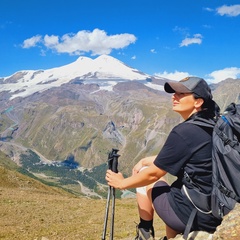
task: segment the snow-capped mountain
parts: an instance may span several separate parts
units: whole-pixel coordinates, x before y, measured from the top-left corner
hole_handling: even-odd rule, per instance
[[[11,99],[18,97],[25,97],[37,92],[41,92],[53,87],[58,87],[75,79],[83,81],[84,84],[91,83],[98,83],[102,89],[111,90],[112,86],[121,81],[134,81],[132,80],[144,81],[152,77],[126,65],[120,61],[108,55],[102,55],[95,59],[93,59],[86,57],[80,57],[74,62],[70,64],[55,68],[44,70],[39,70],[35,71],[31,70],[25,70],[17,72],[11,76],[0,79],[0,86],[1,84],[0,92],[6,91],[11,94]],[[150,87],[162,90],[162,86],[152,84],[148,80],[144,84]]]

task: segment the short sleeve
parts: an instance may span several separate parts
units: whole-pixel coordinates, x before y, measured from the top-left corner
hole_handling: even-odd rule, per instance
[[[186,161],[190,159],[192,153],[186,141],[184,140],[188,137],[186,136],[182,136],[177,130],[176,126],[170,133],[163,147],[156,158],[154,162],[155,165],[160,168],[166,171],[175,176],[177,175],[186,162]],[[185,131],[187,135],[188,131]]]

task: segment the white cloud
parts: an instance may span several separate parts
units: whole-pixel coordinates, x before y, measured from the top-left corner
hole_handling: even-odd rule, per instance
[[[153,53],[157,53],[155,49],[151,49],[150,52]]]
[[[205,79],[209,82],[213,83],[217,83],[228,78],[232,78],[235,79],[240,77],[240,68],[234,67],[229,67],[231,68],[227,68],[220,70],[213,71],[213,72],[207,75],[208,79]]]
[[[188,37],[183,40],[179,45],[180,47],[187,46],[191,44],[201,44],[202,42],[202,38],[203,38],[201,34],[196,34],[192,37],[194,38],[188,38]]]
[[[229,67],[231,68],[226,68],[219,70],[214,71],[211,73],[205,76],[205,80],[209,83],[217,83],[229,78],[235,79],[240,78],[240,68],[234,67]],[[165,71],[162,73],[156,73],[153,75],[171,80],[175,80],[178,81],[184,78],[189,76],[193,76],[193,75],[187,72],[178,72],[180,71],[170,72]]]
[[[178,27],[180,26],[175,26],[173,29],[174,32],[178,32],[183,35],[187,35],[189,30],[188,28]]]
[[[34,36],[28,39],[24,40],[22,47],[24,48],[28,48],[35,47],[40,41],[41,43],[41,36],[39,35],[35,35],[37,36]]]
[[[40,51],[40,56],[46,56],[46,51],[42,49]]]
[[[237,5],[229,5],[231,6],[224,5],[216,9],[217,13],[218,14],[222,16],[225,15],[235,17],[239,15],[240,15],[240,6],[239,4]]]
[[[130,58],[133,60],[135,60],[137,58],[136,55],[135,55]]]
[[[213,12],[214,10],[214,9],[207,7],[206,8],[202,8],[205,10],[209,12]]]
[[[162,73],[157,73],[153,74],[156,75],[156,76],[172,80],[174,80],[178,81],[186,77],[190,76],[191,75],[187,72],[180,72],[176,71],[172,73],[167,73],[169,72],[165,71]]]
[[[84,30],[80,31],[75,34],[74,33],[70,34],[66,34],[60,37],[61,36],[50,35],[52,36],[46,35],[43,37],[39,35],[25,40],[23,46],[25,48],[35,47],[38,43],[43,45],[47,48],[55,51],[58,53],[67,53],[73,55],[79,55],[85,52],[90,52],[94,55],[109,54],[114,49],[121,49],[135,42],[137,39],[133,34],[129,34],[125,33],[124,34],[108,35],[104,30],[94,29],[92,32]]]
[[[47,47],[51,48],[51,47],[56,45],[56,43],[57,45],[59,41],[59,37],[57,36],[51,35],[53,36],[45,35],[44,38],[44,45]]]

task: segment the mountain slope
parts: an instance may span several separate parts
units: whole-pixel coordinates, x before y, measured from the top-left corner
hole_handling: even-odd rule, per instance
[[[47,185],[40,181],[33,175],[24,169],[20,167],[9,158],[6,154],[1,151],[0,152],[0,188],[5,188],[14,190],[15,189],[23,190],[26,189],[29,191],[36,191],[50,194],[71,195],[67,192],[62,189],[57,187],[52,187]]]
[[[43,84],[36,84],[37,75],[27,80],[19,72],[15,77],[4,79],[8,84],[1,82],[1,87],[10,84],[19,86],[19,82],[26,80],[26,91],[21,93],[28,94],[24,98],[17,97],[18,91],[13,96],[5,91],[0,93],[0,116],[1,120],[0,129],[0,148],[19,164],[21,154],[30,149],[39,155],[42,162],[46,163],[70,161],[82,169],[97,167],[101,168],[106,163],[108,152],[113,148],[120,149],[119,169],[125,174],[129,175],[134,164],[143,157],[159,153],[171,129],[182,120],[179,115],[172,111],[171,104],[171,96],[160,89],[154,89],[147,86],[151,84],[162,87],[164,83],[163,79],[148,78],[143,80],[118,80],[111,78],[107,79],[90,78],[93,76],[81,76],[81,78],[69,79],[64,83],[59,80],[63,73],[67,75],[68,70],[73,69],[69,72],[70,76],[74,70],[79,70],[74,65],[79,66],[77,62],[51,71],[55,74],[56,81]],[[223,110],[232,101],[239,103],[240,80],[227,79],[216,85],[212,85],[214,98]],[[94,63],[91,67],[94,73],[102,71],[102,75],[109,76],[111,71],[119,71],[112,66],[116,66],[115,59],[103,56],[94,60],[88,59],[77,59],[87,65]],[[47,90],[37,91],[38,86],[45,86]],[[101,179],[104,184],[104,171],[101,171]],[[134,75],[146,76],[134,70]],[[30,94],[29,89],[33,89],[35,94]],[[111,86],[111,90],[106,90],[106,86]],[[127,67],[122,63],[120,67]]]
[[[156,151],[155,146],[161,146],[165,138],[165,129],[171,129],[165,123],[170,121],[172,126],[180,118],[167,120],[170,109],[167,107],[170,96],[166,99],[166,95],[159,91],[154,91],[146,87],[141,89],[142,84],[136,85],[131,89],[132,83],[118,84],[113,92],[107,92],[103,91],[95,92],[98,86],[94,85],[89,89],[86,89],[86,85],[79,85],[71,84],[65,85],[60,88],[53,88],[41,94],[37,94],[23,99],[19,102],[14,102],[14,108],[7,115],[12,120],[17,119],[18,129],[11,135],[15,141],[20,143],[26,147],[33,148],[44,155],[47,159],[54,160],[64,160],[71,154],[75,156],[75,160],[79,162],[82,167],[90,167],[98,165],[104,162],[108,151],[112,148],[120,148],[124,157],[124,151],[133,162],[146,153],[150,154],[149,150]],[[132,148],[135,143],[135,150],[130,152],[127,151]],[[5,137],[12,133],[6,132]]]
[[[0,210],[1,214],[0,229],[0,238],[5,240],[20,239],[28,240],[37,239],[64,239],[73,240],[78,239],[93,240],[102,237],[104,214],[105,214],[106,200],[96,200],[83,197],[76,197],[60,189],[47,186],[18,172],[19,167],[8,158],[5,154],[0,151]],[[137,221],[137,216],[136,199],[130,199],[118,200],[117,198],[115,209],[115,224],[114,239],[132,239],[135,235],[135,225],[134,221]],[[156,234],[161,236],[165,227],[159,219],[155,221],[158,225],[158,229],[156,229]],[[109,227],[107,231],[107,237],[109,234]],[[129,217],[125,218],[126,214]]]

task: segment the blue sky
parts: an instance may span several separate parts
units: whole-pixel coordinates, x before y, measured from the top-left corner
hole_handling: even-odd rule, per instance
[[[157,75],[178,80],[188,75],[200,76],[210,81],[215,82],[229,77],[234,78],[240,78],[240,1],[227,0],[141,0],[6,0],[0,0],[0,77],[5,77],[11,75],[20,70],[28,70],[47,69],[64,65],[73,62],[80,56],[95,58],[102,54],[109,54],[130,66],[151,75]]]

